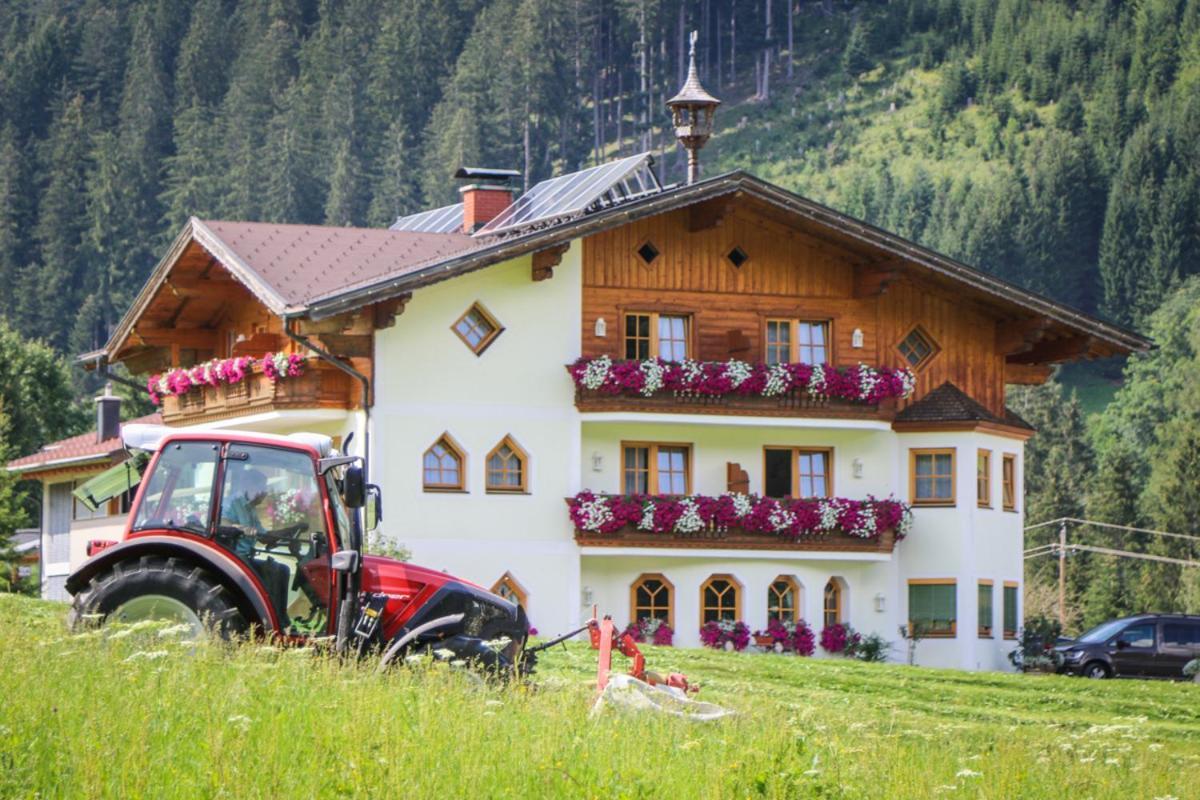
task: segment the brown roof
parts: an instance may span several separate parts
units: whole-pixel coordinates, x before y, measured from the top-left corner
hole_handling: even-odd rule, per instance
[[[114,437],[97,443],[95,430],[90,432],[71,437],[46,445],[36,453],[10,461],[7,466],[10,471],[26,473],[48,469],[105,460],[123,448],[120,437]],[[162,420],[160,413],[154,413],[146,416],[131,420],[128,422],[147,424],[161,424]]]
[[[971,398],[951,382],[946,382],[921,399],[900,411],[895,418],[895,422],[902,423],[957,422],[983,422],[1021,428],[1032,431],[1032,427],[1012,411],[1005,409],[1005,417],[999,417]]]
[[[347,286],[368,283],[382,278],[402,276],[421,266],[478,246],[478,241],[463,233],[429,233],[367,228],[336,227],[253,222],[197,221],[227,247],[230,255],[274,290],[287,306],[298,306]]]

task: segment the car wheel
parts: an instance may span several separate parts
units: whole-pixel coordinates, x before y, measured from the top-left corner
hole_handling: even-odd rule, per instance
[[[1086,664],[1081,673],[1084,677],[1091,679],[1106,679],[1111,677],[1111,672],[1108,666],[1100,661],[1094,661]]]

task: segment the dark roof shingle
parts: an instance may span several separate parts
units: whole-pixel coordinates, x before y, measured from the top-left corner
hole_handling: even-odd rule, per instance
[[[905,423],[918,422],[985,422],[1033,430],[1031,426],[1017,415],[1005,408],[1005,417],[999,417],[966,394],[951,382],[945,382],[923,398],[901,410],[895,417],[895,422]]]

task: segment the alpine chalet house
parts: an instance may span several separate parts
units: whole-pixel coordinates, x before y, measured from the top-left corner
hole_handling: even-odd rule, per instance
[[[104,348],[87,357],[97,368],[118,361],[149,379],[167,425],[329,433],[352,453],[368,448],[370,478],[384,490],[386,535],[410,548],[415,562],[457,573],[522,602],[544,635],[576,627],[595,605],[618,620],[666,623],[679,646],[698,646],[705,622],[742,621],[752,630],[805,619],[817,637],[841,623],[897,641],[898,626],[913,621],[929,632],[917,651],[920,664],[1001,670],[1021,622],[1023,445],[1034,431],[1005,407],[1005,385],[1043,383],[1055,364],[1146,349],[1148,341],[741,172],[696,180],[696,154],[711,130],[715,100],[702,90],[694,70],[672,106],[677,134],[689,151],[692,182],[664,187],[645,153],[544,181],[514,198],[507,170],[463,169],[460,203],[400,218],[389,230],[190,220]]]

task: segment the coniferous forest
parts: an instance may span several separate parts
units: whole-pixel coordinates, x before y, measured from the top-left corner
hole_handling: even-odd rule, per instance
[[[1030,523],[1067,515],[1200,535],[1200,247],[1200,0],[915,0],[885,3],[839,0],[363,0],[49,0],[0,6],[0,312],[4,361],[46,357],[38,339],[63,358],[99,347],[187,217],[385,226],[398,215],[454,200],[453,170],[465,164],[520,169],[527,184],[624,154],[654,150],[666,181],[681,180],[685,161],[674,144],[663,105],[685,78],[688,31],[698,30],[697,64],[706,87],[723,100],[716,135],[703,153],[705,175],[741,168],[1066,303],[1154,336],[1160,348],[1130,364],[1103,364],[1064,373],[1044,388],[1014,391],[1012,405],[1042,431],[1027,448],[1026,509]],[[1199,570],[1079,554],[1071,560],[1070,605],[1077,625],[1129,610],[1200,608]],[[50,438],[87,422],[67,407],[97,387],[62,359],[48,389],[64,409]],[[1079,541],[1196,557],[1188,541],[1081,531]],[[20,401],[16,388],[0,386],[10,446],[28,449],[39,441],[11,422]],[[1054,580],[1055,564],[1029,561],[1030,584]],[[1057,533],[1031,532],[1030,547]]]

